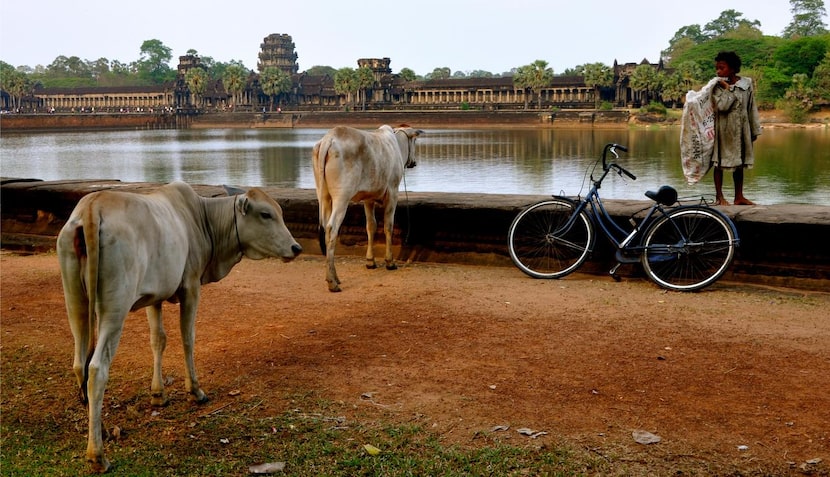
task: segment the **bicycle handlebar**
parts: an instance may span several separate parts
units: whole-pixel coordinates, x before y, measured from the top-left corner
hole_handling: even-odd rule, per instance
[[[614,143],[608,143],[604,148],[602,156],[603,170],[607,172],[610,168],[616,169],[620,174],[624,174],[633,180],[636,180],[636,176],[621,166],[615,163],[607,163],[606,160],[607,153],[610,151],[615,158],[620,158],[616,150],[618,149],[624,152],[629,151],[626,147],[622,145]]]

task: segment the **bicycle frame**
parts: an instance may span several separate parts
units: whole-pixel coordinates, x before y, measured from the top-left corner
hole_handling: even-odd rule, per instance
[[[682,207],[695,207],[682,205],[665,208],[657,201],[641,211],[647,211],[643,219],[632,223],[633,229],[629,231],[620,226],[611,216],[603,204],[599,191],[601,184],[611,169],[607,168],[598,180],[593,180],[593,185],[585,197],[577,200],[564,196],[555,196],[575,203],[575,209],[562,229],[567,231],[574,223],[581,212],[585,211],[595,227],[601,230],[603,234],[616,249],[616,260],[621,263],[637,263],[646,247],[640,245],[636,239],[658,218],[666,216],[667,212]],[[739,236],[733,222],[729,220],[734,236]],[[595,244],[591,244],[588,252],[592,252]],[[684,246],[694,244],[688,244],[684,242]],[[740,242],[735,239],[736,244]]]
[[[568,230],[582,211],[586,211],[593,224],[601,230],[605,236],[617,250],[617,257],[619,261],[632,263],[638,261],[643,249],[631,245],[641,232],[647,229],[648,225],[654,220],[656,211],[660,211],[657,216],[666,215],[663,207],[657,202],[650,206],[643,220],[635,224],[633,230],[627,231],[614,221],[604,205],[598,191],[610,169],[604,171],[602,175],[598,180],[594,180],[591,189],[585,197],[579,200],[563,196],[555,196],[575,203],[575,209],[562,228]],[[636,252],[636,257],[625,257],[621,254],[626,251]]]

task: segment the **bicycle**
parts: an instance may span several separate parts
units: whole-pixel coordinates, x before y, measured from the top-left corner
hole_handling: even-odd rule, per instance
[[[609,151],[618,160],[618,150],[627,151],[625,146],[609,142],[602,150],[602,175],[596,180],[593,174],[599,159],[589,175],[592,186],[584,198],[557,196],[527,206],[513,219],[508,232],[508,248],[511,259],[518,268],[531,277],[543,279],[561,278],[577,270],[587,259],[594,247],[598,228],[616,248],[616,265],[608,272],[617,281],[621,280],[616,270],[623,264],[640,262],[647,276],[659,286],[675,291],[695,291],[711,285],[723,275],[733,260],[739,239],[736,227],[729,217],[712,207],[702,198],[695,204],[681,205],[675,188],[663,185],[658,191],[648,191],[644,194],[655,203],[631,216],[629,221],[633,228],[628,231],[613,220],[605,208],[599,193],[603,181],[611,171],[636,181],[636,176],[618,164],[605,160]],[[645,211],[645,216],[638,222],[635,217]]]

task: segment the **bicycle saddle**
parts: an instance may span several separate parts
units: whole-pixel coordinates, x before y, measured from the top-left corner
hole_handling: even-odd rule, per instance
[[[678,195],[676,190],[670,186],[665,185],[660,187],[658,191],[646,191],[645,196],[661,204],[669,206],[674,204],[677,200]]]

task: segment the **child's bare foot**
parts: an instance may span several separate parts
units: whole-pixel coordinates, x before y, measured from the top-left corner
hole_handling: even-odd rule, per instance
[[[736,205],[756,205],[751,201],[745,198],[741,197],[742,198],[736,198],[735,202],[733,203]]]
[[[714,205],[719,206],[727,206],[731,204],[724,198],[720,197],[721,198],[716,198]]]

